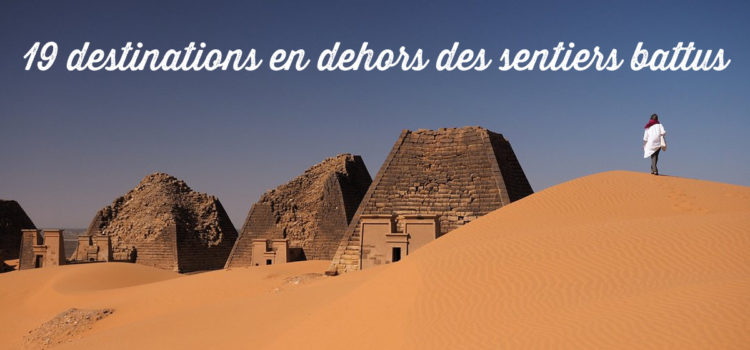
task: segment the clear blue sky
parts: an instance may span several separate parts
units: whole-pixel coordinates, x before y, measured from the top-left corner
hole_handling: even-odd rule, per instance
[[[186,181],[193,189],[219,196],[235,225],[240,226],[251,205],[266,190],[283,183],[324,158],[346,152],[362,155],[373,177],[402,129],[482,125],[509,138],[535,191],[581,176],[613,169],[649,171],[641,149],[642,128],[651,113],[659,113],[668,133],[669,151],[661,157],[660,168],[665,174],[750,185],[750,99],[748,95],[750,83],[750,6],[747,1],[620,1],[489,2],[393,1],[255,1],[251,2],[193,1],[6,1],[0,4],[0,198],[18,200],[36,224],[43,227],[86,227],[96,211],[133,187],[144,176],[155,171],[166,172]],[[626,65],[617,72],[500,72],[493,69],[482,72],[318,72],[310,69],[301,72],[67,72],[64,63],[68,53],[86,41],[99,48],[119,48],[128,40],[163,49],[184,47],[189,41],[204,42],[215,49],[256,48],[261,56],[268,56],[275,48],[303,48],[316,53],[338,41],[352,48],[367,40],[373,48],[422,47],[430,57],[456,40],[473,49],[551,49],[558,41],[575,42],[578,48],[616,48],[627,61],[638,40],[653,48],[672,48],[678,41],[693,42],[701,49],[724,49],[733,62],[724,72],[631,72]],[[57,41],[61,56],[50,72],[24,71],[24,54],[34,42]]]

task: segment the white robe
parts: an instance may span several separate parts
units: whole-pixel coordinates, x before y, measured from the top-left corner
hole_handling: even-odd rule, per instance
[[[645,143],[644,148],[644,158],[648,158],[654,153],[661,147],[661,137],[667,134],[662,124],[655,124],[650,127],[644,131],[643,139]]]

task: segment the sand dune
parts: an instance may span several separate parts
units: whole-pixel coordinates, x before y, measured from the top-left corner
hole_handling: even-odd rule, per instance
[[[115,313],[96,324],[90,331],[60,348],[131,348],[135,347],[238,348],[575,348],[745,348],[750,342],[750,188],[703,181],[618,171],[591,175],[544,190],[487,215],[426,246],[395,264],[335,277],[319,276],[328,263],[315,261],[257,268],[244,268],[181,276],[136,265],[94,264],[0,274],[0,339],[10,348],[20,347],[23,334],[69,307],[115,309]]]
[[[684,179],[623,172],[609,172],[578,179],[541,192],[499,210],[447,235],[376,276],[358,291],[337,302],[335,306],[297,326],[297,332],[305,330],[327,345],[363,342],[374,347],[426,348],[533,347],[606,348],[743,348],[750,342],[750,188]],[[276,345],[287,347],[304,343],[292,337],[281,337]]]

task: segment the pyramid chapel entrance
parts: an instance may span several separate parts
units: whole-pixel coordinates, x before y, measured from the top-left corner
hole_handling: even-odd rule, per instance
[[[396,262],[421,247],[437,238],[439,233],[438,220],[438,215],[411,214],[407,215],[362,215],[360,229],[362,236],[360,253],[361,269],[365,269],[374,266]]]

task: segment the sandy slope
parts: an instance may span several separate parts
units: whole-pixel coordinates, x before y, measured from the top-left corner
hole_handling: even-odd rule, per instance
[[[331,278],[304,274],[324,271],[326,262],[309,262],[180,276],[135,265],[115,264],[84,265],[0,275],[0,338],[4,347],[17,348],[24,333],[68,307],[114,308],[116,313],[98,323],[87,335],[68,344],[72,348],[188,347],[357,348],[549,348],[743,348],[750,344],[750,188],[686,179],[625,172],[608,172],[579,179],[547,189],[486,216],[433,242],[396,264]]]

